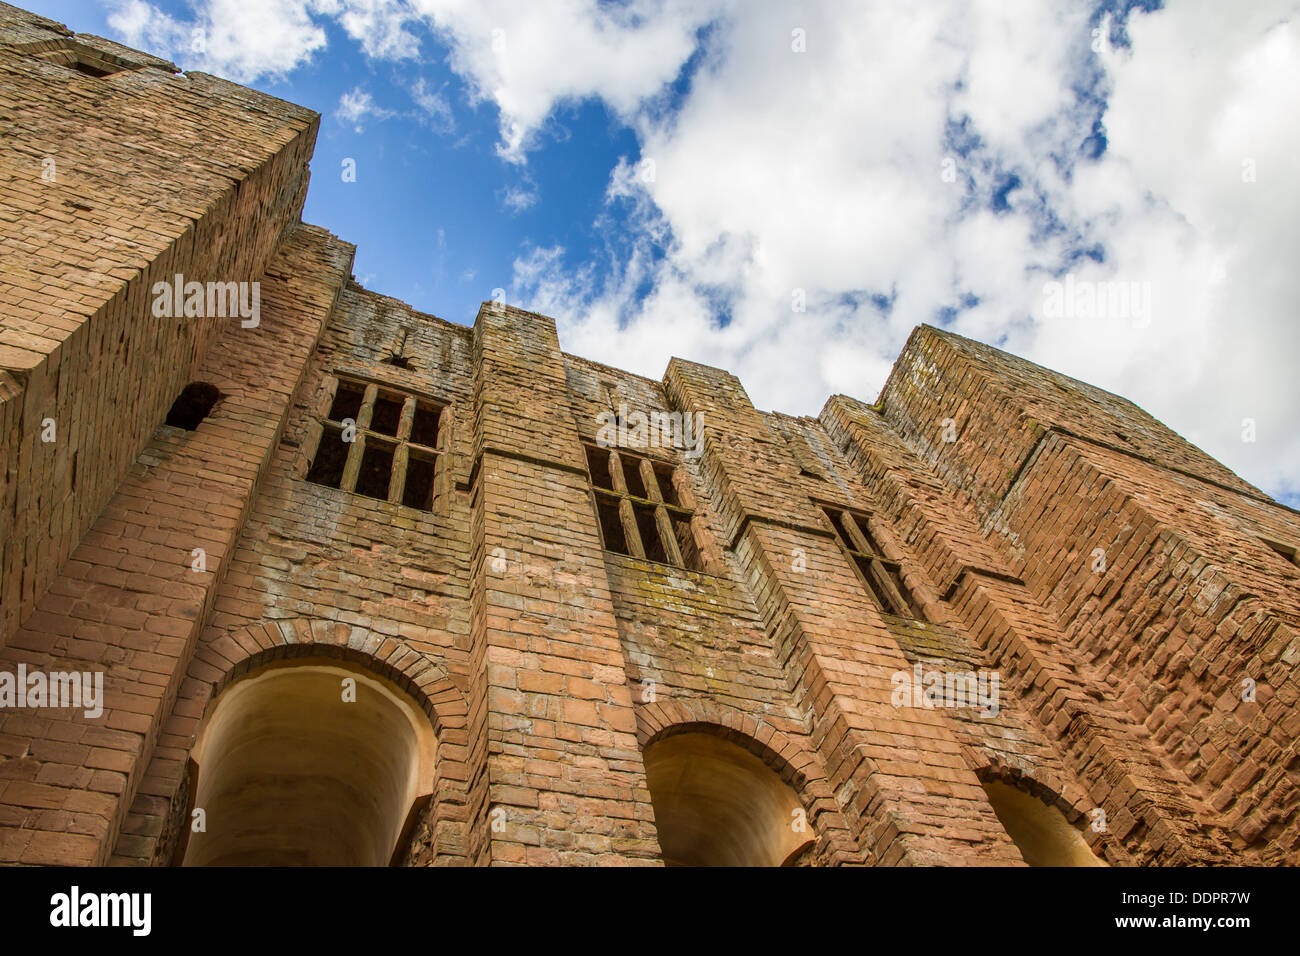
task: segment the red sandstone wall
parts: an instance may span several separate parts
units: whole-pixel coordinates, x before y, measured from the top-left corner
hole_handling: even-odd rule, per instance
[[[942,483],[922,506],[930,512],[945,495],[956,500],[998,552],[1001,568],[1023,582],[1060,638],[1057,652],[1074,673],[1087,675],[1091,693],[1110,719],[1132,728],[1129,735],[1166,782],[1144,781],[1167,795],[1165,811],[1129,812],[1145,842],[1150,829],[1176,815],[1199,829],[1212,846],[1190,853],[1271,862],[1293,859],[1300,835],[1295,813],[1294,705],[1297,700],[1296,585],[1300,572],[1266,543],[1300,541],[1300,519],[1124,400],[975,343],[928,328],[914,334],[881,398],[882,418]],[[956,442],[942,442],[941,422],[948,416],[958,421]],[[1242,699],[1245,680],[1254,681],[1255,700]]]
[[[642,753],[657,741],[688,730],[720,735],[759,756],[796,794],[816,838],[808,863],[900,865],[1022,862],[979,783],[1002,778],[1055,804],[1109,863],[1295,862],[1300,835],[1295,787],[1300,611],[1297,570],[1264,541],[1300,543],[1300,520],[1128,402],[974,342],[924,327],[912,336],[876,406],[837,395],[816,420],[759,412],[729,373],[675,359],[660,382],[563,354],[552,319],[486,303],[471,330],[421,313],[349,282],[352,248],[319,229],[297,225],[316,120],[305,110],[105,44],[104,52],[137,57],[145,68],[96,80],[30,58],[62,41],[56,25],[0,5],[0,123],[1,238],[17,251],[0,272],[0,420],[5,470],[1,667],[102,669],[109,689],[102,720],[62,711],[0,711],[0,863],[171,863],[188,798],[187,762],[209,704],[236,677],[282,657],[345,657],[388,677],[423,706],[439,741],[434,797],[413,831],[409,864],[657,864],[660,848]],[[705,566],[697,572],[603,551],[581,443],[593,441],[610,389],[634,410],[700,413],[707,429],[699,458],[669,446],[643,453],[677,469]],[[424,512],[305,481],[340,374],[448,405],[435,507]],[[263,281],[263,326],[146,320],[149,283],[172,272]],[[899,619],[876,606],[815,504],[859,509],[925,618]],[[1000,713],[893,706],[891,676],[915,666],[999,671]],[[179,387],[191,378],[215,383],[226,396],[194,433],[158,425]],[[62,439],[39,444],[37,422],[51,414]],[[39,180],[45,155],[67,172],[51,185]],[[405,336],[406,368],[385,362]],[[206,550],[206,571],[191,570],[193,548]]]
[[[89,47],[129,57],[139,68],[95,78],[32,56],[59,44],[67,31],[53,22],[0,3],[0,243],[5,248],[0,277],[0,438],[5,472],[0,514],[0,644],[27,615],[106,503],[227,319],[154,319],[152,285],[180,273],[189,281],[253,281],[260,276],[284,227],[299,216],[307,185],[306,163],[314,146],[317,118],[310,111],[203,74],[180,75],[165,62],[89,36],[76,38]],[[55,420],[57,441],[41,442],[41,421]]]

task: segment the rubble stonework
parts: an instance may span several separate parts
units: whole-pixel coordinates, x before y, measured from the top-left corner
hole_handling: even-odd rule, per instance
[[[432,785],[412,807],[393,861],[416,865],[664,863],[682,799],[657,749],[686,734],[715,738],[762,762],[776,814],[789,793],[797,838],[773,842],[795,865],[1021,865],[1028,853],[992,798],[1001,782],[1033,796],[1075,828],[1096,859],[1113,865],[1292,864],[1299,862],[1300,518],[1126,400],[936,327],[914,330],[876,404],[834,395],[815,419],[759,411],[731,373],[675,358],[657,381],[564,353],[553,319],[489,301],[466,328],[362,288],[350,277],[354,247],[300,219],[319,117],[307,110],[0,4],[0,442],[5,477],[0,512],[0,671],[102,673],[102,710],[0,705],[0,864],[178,864],[205,766],[195,746],[224,691],[269,667],[331,661],[369,673],[415,703],[437,740]],[[259,320],[158,315],[151,289],[175,279],[259,284]],[[342,388],[367,396],[353,423],[365,437],[334,487],[318,478]],[[432,469],[428,492],[363,493],[366,448],[393,446],[392,473],[416,489],[416,458]],[[895,693],[933,673],[997,692],[996,705]],[[193,430],[164,423],[187,383],[214,385],[218,399]],[[634,442],[635,416],[693,424],[690,443]],[[426,408],[438,419],[436,447],[421,448],[412,416]],[[376,395],[402,407],[395,432],[382,431]]]

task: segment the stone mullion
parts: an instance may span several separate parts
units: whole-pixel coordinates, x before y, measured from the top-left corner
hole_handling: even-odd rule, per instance
[[[645,560],[645,552],[622,467],[621,457],[617,451],[611,450],[609,464],[612,483],[616,492],[620,497],[619,508],[619,516],[624,528],[625,538],[632,556]]]
[[[716,574],[720,572],[723,561],[721,553],[703,516],[689,481],[684,479],[685,472],[680,468],[674,468],[672,475],[673,486],[680,504],[678,511],[689,521],[692,534],[704,573]]]
[[[841,511],[840,516],[840,525],[845,536],[845,540],[851,549],[872,558],[879,557],[863,535],[848,511]]]
[[[887,596],[892,607],[888,608],[892,613],[902,616],[909,616],[910,610],[908,603],[898,590],[879,557],[872,555],[867,555],[872,576]]]
[[[402,442],[395,449],[387,499],[390,504],[400,504],[403,497],[405,480],[409,456],[409,446]]]
[[[690,486],[690,482],[684,478],[684,471],[679,468],[674,468],[672,474],[672,481],[676,495],[682,509],[690,512],[693,517],[699,510],[696,498]]]
[[[663,504],[663,499],[654,470],[652,462],[648,459],[642,458],[639,463],[639,471],[644,485],[647,491],[647,499],[658,505]]]
[[[903,597],[912,599],[908,602],[909,612],[914,604],[920,616],[931,623],[946,625],[955,624],[951,612],[939,603],[939,596],[924,573],[918,572],[916,564],[909,562],[908,567],[898,561],[899,575],[909,592]],[[890,552],[901,556],[905,553],[897,538],[886,522],[882,521],[878,513],[874,512],[867,516],[867,525],[870,533],[883,549],[888,548]]]
[[[641,459],[639,467],[642,480],[651,501],[655,503],[655,519],[662,545],[669,562],[678,567],[684,567],[685,563],[679,548],[666,507],[664,503],[652,462],[647,459]]]
[[[450,447],[450,435],[453,424],[453,415],[450,404],[442,408],[439,413],[438,434],[436,439],[437,445],[436,449],[440,454]]]
[[[397,446],[395,450],[387,500],[392,504],[400,504],[403,499],[405,482],[409,460],[409,447],[407,443],[412,429],[417,399],[413,396],[407,396],[404,401],[397,431]]]
[[[416,409],[417,399],[413,396],[407,396],[404,401],[396,436],[398,441],[404,443],[409,441]]]
[[[901,616],[908,616],[910,612],[910,605],[903,595],[899,592],[887,570],[883,565],[881,555],[876,554],[870,543],[862,533],[852,515],[844,510],[840,515],[840,522],[852,550],[857,552],[868,561],[871,577],[887,597],[891,607],[884,609]]]
[[[434,510],[438,512],[440,505],[444,508],[451,499],[450,490],[454,481],[449,455],[443,453],[451,447],[453,420],[453,414],[450,404],[441,408],[439,414],[435,453]]]
[[[665,553],[670,563],[678,567],[684,567],[685,563],[679,548],[666,507],[662,504],[658,504],[655,509],[656,523]]]
[[[308,423],[306,433],[298,456],[295,460],[294,471],[295,476],[299,478],[305,478],[319,452],[321,444],[325,439],[327,431],[325,423],[318,419],[311,419]]]
[[[622,497],[626,498],[629,493],[621,465],[621,457],[617,451],[609,450],[608,465],[611,477],[611,482],[614,491]]]
[[[373,407],[378,394],[378,385],[371,384],[366,387],[361,408],[357,414],[355,439],[351,444],[339,488],[353,494],[359,473],[365,448],[365,434],[370,424],[373,412]]]
[[[330,420],[329,414],[341,384],[341,380],[332,376],[327,379],[326,384],[322,391],[320,400],[317,406],[317,416],[322,419]]]
[[[629,498],[624,497],[620,499],[619,516],[624,528],[625,539],[632,556],[641,559],[646,557],[644,547],[640,535],[632,502]]]

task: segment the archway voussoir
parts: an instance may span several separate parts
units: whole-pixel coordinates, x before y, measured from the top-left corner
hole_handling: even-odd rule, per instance
[[[283,637],[278,627],[272,623],[268,622],[250,626],[243,629],[250,635],[261,649],[268,649],[282,643]]]

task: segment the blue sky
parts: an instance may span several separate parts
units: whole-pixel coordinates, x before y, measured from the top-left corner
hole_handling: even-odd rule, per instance
[[[331,18],[317,19],[327,36],[328,48],[290,72],[245,81],[258,89],[322,113],[304,220],[323,226],[357,246],[355,274],[366,286],[452,321],[471,324],[480,302],[511,283],[513,261],[522,249],[562,245],[578,259],[599,256],[604,246],[595,229],[609,173],[621,158],[638,158],[637,136],[596,100],[565,105],[550,119],[525,167],[498,157],[498,113],[488,101],[472,105],[465,83],[447,66],[447,46],[430,31],[421,36],[421,62],[392,62],[366,57]],[[81,31],[129,41],[107,22],[115,7],[94,0],[29,0],[29,7]],[[340,115],[340,101],[355,90],[368,95],[382,113],[352,120]],[[431,116],[411,95],[421,79],[447,112]],[[155,6],[180,20],[194,17],[188,4],[165,0]],[[343,160],[356,160],[356,182],[343,182]],[[183,49],[168,52],[183,69],[196,60]]]
[[[368,287],[455,322],[471,323],[479,302],[503,288],[509,302],[556,316],[566,350],[658,378],[674,353],[736,372],[759,407],[811,415],[836,391],[874,399],[909,331],[921,321],[941,324],[1129,397],[1281,500],[1300,505],[1300,400],[1297,254],[1300,248],[1300,184],[1292,173],[1300,147],[1300,6],[1296,0],[1259,0],[1243,7],[1211,0],[932,0],[926,4],[680,0],[27,0],[43,14],[310,107],[323,114],[305,217],[358,245],[355,274]],[[1049,286],[1067,278],[1090,298],[1054,312]],[[342,181],[343,160],[356,160],[356,182]]]

